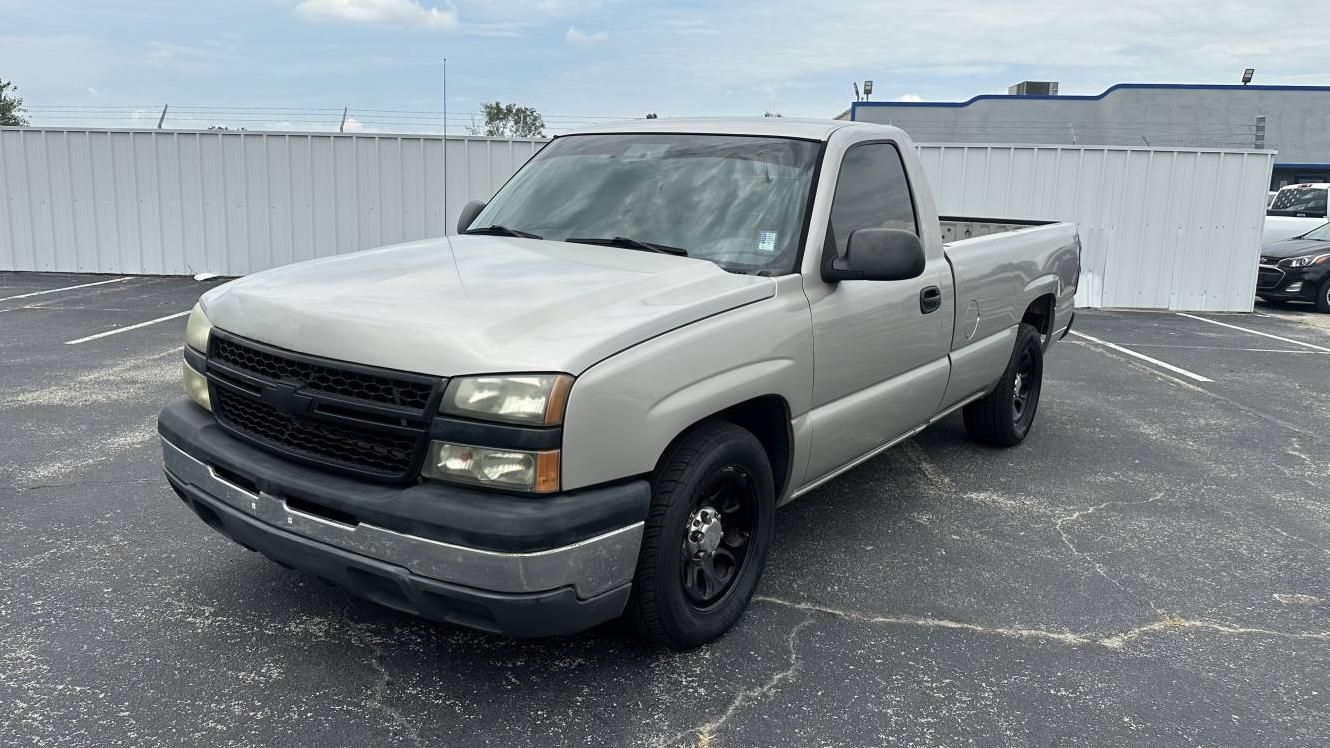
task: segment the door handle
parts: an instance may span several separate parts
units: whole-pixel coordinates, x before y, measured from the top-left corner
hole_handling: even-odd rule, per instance
[[[921,312],[924,314],[932,313],[940,308],[942,303],[942,293],[940,288],[936,286],[930,286],[923,289],[920,293],[919,300]]]

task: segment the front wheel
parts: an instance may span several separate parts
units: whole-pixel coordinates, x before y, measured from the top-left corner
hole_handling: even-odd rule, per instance
[[[1002,377],[989,395],[966,406],[963,410],[965,427],[970,438],[982,444],[999,447],[1009,447],[1020,443],[1028,433],[1034,419],[1038,404],[1042,381],[1043,352],[1038,331],[1032,325],[1021,323],[1019,327],[1012,355]]]
[[[1317,310],[1323,313],[1330,313],[1330,277],[1320,287],[1317,292],[1317,296],[1315,302]]]
[[[762,445],[752,433],[731,423],[714,422],[701,425],[681,438],[668,451],[655,475],[652,501],[644,533],[637,571],[625,616],[639,634],[657,644],[680,650],[693,648],[719,637],[739,619],[756,589],[773,535],[775,498],[772,470]]]

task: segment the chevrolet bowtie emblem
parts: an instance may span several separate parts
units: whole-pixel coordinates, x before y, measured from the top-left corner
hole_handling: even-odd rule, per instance
[[[297,391],[304,383],[280,382],[265,387],[261,395],[262,401],[268,404],[278,411],[287,415],[308,413],[311,409],[313,400]]]

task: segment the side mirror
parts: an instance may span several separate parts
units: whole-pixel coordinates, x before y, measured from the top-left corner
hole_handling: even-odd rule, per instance
[[[486,207],[487,203],[483,201],[473,200],[464,205],[459,216],[457,226],[457,233],[463,233],[470,227],[479,213]]]
[[[925,256],[923,246],[918,236],[912,232],[898,229],[872,228],[862,228],[850,234],[846,256],[834,258],[830,264],[823,269],[823,279],[832,282],[847,280],[873,280],[882,281],[911,279],[920,276],[925,268]]]

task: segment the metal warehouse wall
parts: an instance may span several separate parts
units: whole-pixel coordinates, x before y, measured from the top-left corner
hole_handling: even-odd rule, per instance
[[[296,261],[450,233],[462,206],[471,199],[486,199],[543,144],[543,140],[448,137],[447,149],[447,204],[444,208],[444,150],[441,136],[41,129],[0,129],[0,270],[165,274],[205,272],[240,275]]]
[[[918,147],[941,211],[945,215],[1075,221],[1084,247],[1077,306],[1205,311],[1251,311],[1269,181],[1275,152],[1056,146],[992,146],[931,144]]]
[[[448,141],[447,208],[443,208],[443,142],[439,136],[44,129],[0,129],[0,270],[165,274],[205,272],[240,275],[300,260],[450,233],[462,206],[471,199],[486,199],[545,141],[450,137]],[[1083,272],[1078,301],[1082,306],[1250,312],[1273,152],[1057,146],[921,145],[920,151],[942,211],[946,214],[1076,221],[1084,243]]]

